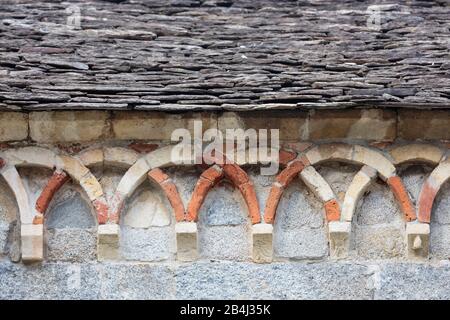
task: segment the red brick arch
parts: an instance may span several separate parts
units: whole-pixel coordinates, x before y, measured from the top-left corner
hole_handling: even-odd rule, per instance
[[[197,221],[199,211],[209,191],[220,181],[225,178],[229,179],[240,191],[247,205],[248,210],[248,214],[253,225],[261,222],[259,206],[253,183],[250,180],[246,172],[236,164],[230,164],[218,165],[216,164],[203,172],[200,177],[196,185],[191,199],[188,206],[186,217],[187,221]]]
[[[281,198],[284,190],[291,182],[309,163],[306,158],[303,158],[291,161],[278,175],[275,182],[273,184],[268,197],[265,208],[264,214],[264,218],[265,222],[273,224],[274,222],[278,205]]]
[[[155,182],[161,187],[169,201],[170,204],[174,210],[176,222],[180,222],[185,220],[185,211],[183,203],[179,194],[176,186],[167,174],[165,174],[160,168],[155,168],[148,172],[149,178]]]

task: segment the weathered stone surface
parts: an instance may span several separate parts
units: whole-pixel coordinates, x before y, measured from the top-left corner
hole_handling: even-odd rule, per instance
[[[0,263],[0,296],[4,299],[76,299],[91,300],[100,298],[101,287],[100,283],[101,269],[97,265],[87,264],[39,264],[27,266],[18,264]]]
[[[368,191],[359,204],[356,211],[356,220],[358,225],[367,225],[390,224],[401,217],[401,213],[395,200],[392,194],[385,184],[381,180],[376,180],[369,186]]]
[[[274,230],[274,254],[276,258],[287,258],[304,260],[315,259],[324,259],[328,253],[328,246],[327,233],[324,222],[324,215],[321,203],[308,191],[306,186],[300,183],[294,181],[285,191],[278,207]]]
[[[406,242],[404,232],[404,226],[396,226],[392,225],[386,226],[380,225],[382,226],[375,226],[359,227],[355,230],[352,231],[352,237],[351,235],[352,242],[351,246],[356,250],[358,256],[367,259],[390,259],[394,258],[401,259],[405,258],[406,246]]]
[[[429,249],[430,228],[429,224],[423,223],[419,223],[409,222],[406,226],[406,234],[407,242],[408,258],[413,259],[419,259],[424,260],[428,259]]]
[[[394,140],[396,137],[396,113],[392,111],[377,109],[362,110],[322,111],[317,111],[312,114],[309,120],[309,133],[308,138],[312,140],[331,139],[354,139],[377,140]]]
[[[22,260],[26,263],[42,261],[44,256],[44,247],[43,249],[44,241],[44,236],[43,225],[36,225],[22,224],[20,233],[21,237],[21,254]]]
[[[81,112],[67,111],[62,111],[58,112],[34,112],[30,113],[30,118],[29,122],[30,128],[30,136],[32,140],[42,143],[63,142],[85,142],[108,137],[109,127],[108,120],[110,115],[106,112],[98,111],[85,111]]]
[[[118,260],[120,257],[120,252],[119,247],[120,243],[120,230],[119,225],[115,224],[108,224],[104,225],[98,225],[97,246],[97,256],[99,261],[114,260]]]
[[[241,225],[247,221],[247,209],[243,203],[242,197],[240,193],[237,189],[233,189],[233,186],[227,182],[225,182],[216,187],[209,192],[206,199],[199,212],[199,218],[200,222],[208,226]]]
[[[241,129],[245,130],[250,129],[255,129],[257,133],[259,129],[267,129],[269,134],[271,129],[275,129],[279,130],[279,136],[281,140],[294,140],[303,138],[307,138],[307,122],[306,122],[308,114],[305,112],[286,112],[268,111],[264,112],[253,112],[249,114],[245,113],[225,113],[218,118],[218,127],[224,134],[227,129]]]
[[[11,230],[18,219],[18,209],[13,195],[3,178],[0,178],[0,238],[0,257],[6,255],[12,250],[7,246],[12,245],[15,243],[10,244],[8,243]],[[20,245],[20,235],[17,243],[15,244],[16,246]]]
[[[97,232],[96,228],[91,229],[73,228],[65,228],[61,229],[55,229],[47,230],[46,235],[46,242],[47,246],[46,255],[46,260],[49,261],[83,262],[96,260],[97,254]]]
[[[368,288],[366,272],[367,268],[361,265],[320,263],[316,264],[283,264],[277,263],[265,264],[233,263],[224,262],[220,263],[198,263],[180,266],[176,271],[176,283],[177,299],[320,299],[370,299],[372,294],[373,290]]]
[[[178,222],[175,227],[176,236],[177,244],[177,260],[182,261],[195,261],[198,257],[198,235],[197,224],[194,222]]]
[[[257,224],[252,226],[252,241],[253,245],[252,254],[253,261],[257,263],[268,263],[272,262],[273,258],[273,226],[270,224]]]
[[[217,123],[214,114],[168,114],[153,112],[118,112],[113,115],[112,126],[115,138],[120,140],[137,139],[171,141],[172,134],[174,130],[182,128],[189,130],[193,139],[194,137],[194,120],[202,122],[202,131],[198,132],[201,134],[206,130],[210,128],[217,128]]]
[[[250,226],[246,224],[234,226],[210,226],[210,227],[199,224],[198,227],[199,249],[199,254],[201,258],[206,259],[229,260],[241,261],[249,260],[251,256],[251,233]]]
[[[102,280],[102,299],[126,299],[145,300],[154,299],[158,300],[165,299],[173,299],[175,295],[175,282],[174,273],[171,268],[165,265],[153,265],[139,264],[135,265],[125,264],[106,264],[104,267]]]
[[[145,229],[151,227],[165,227],[171,224],[173,212],[171,212],[171,207],[166,202],[165,196],[158,190],[153,187],[150,190],[143,188],[135,192],[132,198],[128,203],[128,211],[124,211],[124,225],[133,228],[141,228]]]
[[[137,229],[125,226],[121,226],[120,247],[121,255],[125,260],[140,261],[159,261],[173,259],[176,251],[176,238],[173,228],[169,227],[152,227],[145,229]]]
[[[92,209],[86,200],[82,198],[78,192],[69,188],[65,188],[56,198],[47,213],[46,226],[49,229],[53,229],[76,228],[83,229],[95,227],[96,223],[96,219]]]
[[[398,123],[398,137],[406,140],[425,139],[450,139],[450,132],[448,129],[450,122],[448,115],[446,111],[432,110],[413,111],[411,110],[399,110],[398,115],[399,122]]]
[[[375,299],[384,299],[388,300],[397,299],[432,300],[446,300],[450,299],[450,268],[448,264],[438,265],[434,266],[421,264],[404,264],[388,264],[382,267],[380,272],[377,278],[379,279],[378,287],[374,296]]]
[[[430,237],[429,241],[430,247],[430,257],[438,259],[448,259],[450,256],[450,231],[447,225],[441,225],[432,222],[430,226]]]
[[[328,223],[328,230],[330,249],[330,255],[332,258],[341,259],[347,257],[350,245],[351,227],[351,222],[345,221],[332,221]]]
[[[28,115],[24,113],[14,112],[0,112],[0,142],[18,141],[27,139],[28,135]]]

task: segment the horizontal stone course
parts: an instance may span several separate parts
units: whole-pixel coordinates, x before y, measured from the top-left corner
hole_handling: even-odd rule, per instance
[[[450,299],[450,267],[447,262],[439,265],[429,265],[410,263],[366,264],[362,263],[287,263],[257,264],[241,262],[208,262],[188,263],[180,265],[161,264],[89,263],[82,264],[64,263],[49,263],[27,266],[4,262],[0,264],[0,299],[82,299],[86,300],[101,299],[294,299],[434,299]]]
[[[257,131],[261,129],[279,129],[279,136],[281,141],[291,142],[301,140],[306,141],[351,140],[363,140],[376,143],[393,141],[397,139],[410,141],[415,140],[450,140],[450,135],[447,129],[450,110],[398,110],[367,108],[342,110],[336,109],[301,111],[281,111],[263,110],[251,112],[194,112],[172,113],[157,111],[140,111],[136,110],[120,111],[79,110],[19,112],[0,111],[0,142],[24,141],[29,138],[38,143],[85,143],[101,139],[164,141],[170,141],[173,130],[181,128],[188,129],[193,138],[195,119],[202,122],[202,132],[211,128],[217,128],[225,134],[226,129],[253,129]],[[396,161],[402,155],[395,155]]]

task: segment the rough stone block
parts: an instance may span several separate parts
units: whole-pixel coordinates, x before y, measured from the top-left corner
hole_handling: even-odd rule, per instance
[[[115,260],[119,259],[120,254],[119,253],[119,225],[115,224],[107,224],[98,226],[97,247],[97,256],[99,261],[111,260]]]
[[[274,111],[265,111],[263,112],[239,113],[239,114],[232,112],[225,112],[218,120],[218,128],[225,134],[227,129],[254,129],[258,132],[259,129],[267,129],[269,134],[271,129],[279,129],[279,140],[296,140],[307,137],[307,118],[307,113],[300,111],[286,111],[282,112]]]
[[[370,299],[374,291],[368,284],[367,266],[359,264],[333,263],[279,263],[263,264],[228,262],[199,262],[188,264],[184,264],[176,269],[176,299],[308,299]]]
[[[430,225],[425,223],[408,223],[406,227],[406,232],[408,251],[408,258],[413,259],[428,259],[429,249]]]
[[[105,165],[119,167],[128,169],[130,167],[138,160],[138,154],[135,152],[125,148],[113,147],[115,148],[104,148],[104,159]]]
[[[351,222],[332,221],[328,224],[328,228],[330,249],[330,254],[331,258],[339,259],[346,258],[348,254],[350,243],[351,226]]]
[[[63,228],[61,229],[49,229],[46,233],[46,242],[47,246],[46,253],[46,261],[85,262],[95,261],[97,249],[97,235],[95,229],[69,228]]]
[[[158,112],[116,112],[113,117],[112,124],[115,139],[126,140],[135,139],[171,141],[172,132],[177,129],[182,128],[188,129],[193,137],[195,120],[201,121],[203,129],[201,133],[210,128],[217,128],[217,121],[214,114],[207,114],[203,113],[193,114],[169,114]]]
[[[440,110],[398,110],[398,138],[409,140],[424,139],[428,140],[443,139],[447,140],[450,139],[450,130],[448,130],[450,123],[450,118],[448,115],[448,111]]]
[[[252,256],[254,262],[259,263],[268,263],[272,262],[273,258],[273,226],[270,224],[256,224],[252,226],[253,247]]]
[[[336,198],[332,190],[329,185],[317,171],[311,166],[307,166],[301,171],[299,176],[303,181],[309,188],[322,202],[326,202],[330,200]]]
[[[176,238],[177,242],[177,260],[182,261],[195,261],[198,257],[198,247],[197,224],[194,222],[180,222],[175,225]]]
[[[43,243],[44,245],[43,236],[43,225],[29,225],[23,224],[21,227],[21,243],[22,261],[26,263],[31,262],[43,261]]]
[[[34,112],[30,113],[30,119],[29,123],[30,129],[30,136],[32,140],[42,143],[67,142],[86,142],[108,137],[109,127],[109,113],[102,111],[59,111],[57,112]]]
[[[374,299],[381,300],[450,300],[450,266],[447,262],[439,265],[429,265],[417,263],[390,263],[382,267],[381,271],[378,275],[378,287],[375,292]]]
[[[377,109],[366,109],[364,110],[337,110],[315,111],[311,113],[309,124],[309,139],[313,140],[328,139],[353,139],[376,140],[394,140],[396,136],[396,113],[392,111]]]
[[[390,152],[395,164],[400,164],[406,162],[426,162],[435,165],[439,163],[443,156],[443,151],[439,148],[433,145],[427,144],[408,144],[392,149]]]
[[[120,255],[122,259],[133,261],[143,261],[150,262],[163,261],[171,259],[175,256],[176,248],[176,242],[173,228],[169,227],[152,227],[144,229],[142,228],[133,228],[126,226],[122,226],[120,233]]]
[[[14,112],[0,112],[0,142],[17,141],[27,139],[28,135],[28,115],[24,113]]]

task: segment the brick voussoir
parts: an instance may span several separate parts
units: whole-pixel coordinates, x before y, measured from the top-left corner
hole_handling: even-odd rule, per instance
[[[414,206],[406,189],[400,177],[396,176],[392,176],[387,179],[387,183],[391,189],[395,197],[399,204],[403,214],[406,221],[412,221],[417,219],[416,214]]]
[[[185,220],[185,211],[184,206],[176,186],[167,174],[165,174],[161,169],[157,168],[151,170],[148,174],[149,178],[153,180],[160,185],[174,211],[176,220],[178,222]]]
[[[54,173],[44,188],[36,202],[35,209],[36,207],[37,212],[42,215],[46,215],[45,214],[51,201],[56,193],[66,182],[70,180],[70,178],[65,172],[61,172],[55,171]]]

